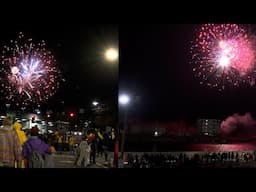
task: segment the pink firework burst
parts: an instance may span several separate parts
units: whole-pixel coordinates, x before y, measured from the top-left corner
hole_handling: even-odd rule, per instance
[[[59,85],[60,72],[56,65],[55,66],[56,61],[54,57],[50,51],[46,49],[46,45],[44,41],[35,44],[32,39],[25,38],[23,34],[20,33],[17,40],[11,40],[8,45],[3,46],[1,56],[0,78],[1,94],[7,101],[12,103],[18,106],[25,106],[31,104],[39,104],[47,100],[54,95]]]
[[[254,42],[245,30],[245,29],[240,26],[236,24],[203,24],[199,30],[199,33],[193,44],[191,48],[192,58],[193,70],[196,74],[201,80],[200,84],[205,84],[210,87],[214,87],[223,90],[228,85],[232,86],[237,87],[243,84],[254,85],[255,56],[255,52],[253,48]]]

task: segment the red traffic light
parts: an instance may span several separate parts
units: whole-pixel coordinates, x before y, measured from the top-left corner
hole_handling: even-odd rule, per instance
[[[70,117],[74,117],[76,115],[74,113],[70,113],[69,115]]]

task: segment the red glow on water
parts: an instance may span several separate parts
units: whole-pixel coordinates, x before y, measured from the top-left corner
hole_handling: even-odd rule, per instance
[[[255,144],[247,143],[240,143],[236,144],[193,144],[189,147],[191,151],[207,151],[211,152],[222,151],[252,151],[256,150],[256,146]]]

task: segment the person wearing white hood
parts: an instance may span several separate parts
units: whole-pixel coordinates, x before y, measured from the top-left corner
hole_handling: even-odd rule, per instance
[[[91,149],[90,144],[89,146],[86,136],[80,143],[78,149],[79,147],[79,156],[77,161],[77,165],[80,166],[81,166],[82,162],[84,162],[84,167],[87,167],[89,165],[90,161],[90,155]]]

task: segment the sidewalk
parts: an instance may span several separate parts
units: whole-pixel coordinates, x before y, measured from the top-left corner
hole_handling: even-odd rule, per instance
[[[83,168],[85,167],[80,167],[76,166],[74,162],[75,162],[75,156],[70,154],[69,152],[62,152],[57,154],[56,155],[55,153],[53,158],[55,163],[55,168]],[[87,167],[85,168],[105,168],[103,169],[111,168],[111,166],[110,162],[105,162],[104,156],[100,157],[96,157],[96,164],[91,164]]]

